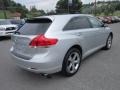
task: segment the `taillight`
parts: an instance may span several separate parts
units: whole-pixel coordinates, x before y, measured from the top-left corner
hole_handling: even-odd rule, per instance
[[[47,39],[44,35],[40,35],[36,37],[30,42],[29,46],[30,45],[32,47],[37,47],[42,46],[47,47],[53,45],[55,45],[57,43],[58,39],[48,38]]]

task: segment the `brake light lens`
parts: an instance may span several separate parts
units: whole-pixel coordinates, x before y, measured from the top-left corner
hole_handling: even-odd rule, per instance
[[[36,37],[30,42],[29,46],[30,45],[32,47],[37,47],[41,46],[46,47],[53,45],[55,45],[58,41],[58,39],[48,38],[47,39],[44,35],[40,35]]]

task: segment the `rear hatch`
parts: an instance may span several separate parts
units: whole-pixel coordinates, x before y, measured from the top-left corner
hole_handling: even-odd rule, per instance
[[[33,39],[37,36],[41,34],[45,34],[48,29],[52,23],[52,21],[50,19],[46,18],[33,18],[35,19],[27,20],[24,26],[17,31],[15,33],[12,37],[13,44],[13,48],[12,53],[16,56],[23,59],[27,60],[31,59],[34,55],[39,53],[44,54],[46,52],[46,48],[31,48],[29,44],[30,44],[32,39]]]

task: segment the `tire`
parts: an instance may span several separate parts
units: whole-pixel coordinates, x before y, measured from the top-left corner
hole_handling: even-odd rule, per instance
[[[81,62],[82,56],[80,50],[76,48],[71,48],[67,53],[65,56],[63,63],[62,70],[62,74],[67,77],[68,77],[72,76],[78,72]]]
[[[106,43],[106,47],[105,45],[104,49],[107,50],[111,49],[112,43],[112,35],[109,35],[107,40]]]
[[[0,41],[4,40],[3,39],[3,37],[0,37]]]

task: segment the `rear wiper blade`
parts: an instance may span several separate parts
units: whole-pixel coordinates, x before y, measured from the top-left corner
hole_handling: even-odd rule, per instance
[[[18,31],[15,31],[14,34],[19,34],[17,35],[22,34]]]

